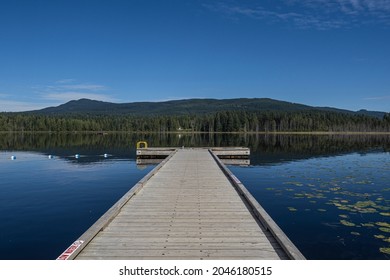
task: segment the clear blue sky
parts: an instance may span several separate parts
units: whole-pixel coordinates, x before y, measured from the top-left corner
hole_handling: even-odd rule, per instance
[[[87,98],[115,102],[154,101],[194,98],[212,98],[265,97],[317,106],[329,106],[355,110],[363,108],[371,110],[390,111],[390,0],[173,0],[63,0],[36,0],[32,1],[10,0],[0,0],[0,111],[19,111],[58,105],[74,99]]]

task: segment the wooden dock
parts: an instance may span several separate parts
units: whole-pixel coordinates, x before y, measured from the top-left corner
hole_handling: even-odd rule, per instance
[[[247,159],[250,155],[250,149],[246,147],[215,147],[210,149],[211,151],[220,158],[225,159],[243,159],[243,158]],[[184,147],[180,148],[170,147],[156,147],[150,148],[137,148],[136,155],[137,153],[137,158],[145,159],[156,158],[164,158],[168,156],[173,152],[179,149],[183,149]],[[210,148],[197,148],[200,149],[208,149]]]
[[[174,149],[168,157],[138,183],[57,259],[61,259],[191,259],[304,259],[304,257],[235,176],[229,171],[212,151],[207,149]]]

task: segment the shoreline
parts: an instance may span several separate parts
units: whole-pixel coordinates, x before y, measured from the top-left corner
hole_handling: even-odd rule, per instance
[[[103,136],[109,134],[124,134],[122,133],[130,134],[187,134],[185,135],[194,134],[230,134],[235,135],[239,134],[246,135],[306,135],[390,135],[390,132],[385,131],[383,132],[368,132],[346,131],[336,132],[318,131],[304,132],[306,131],[294,132],[285,131],[275,132],[239,132],[212,132],[190,131],[171,131],[167,132],[147,131],[0,131],[0,134],[95,134]]]

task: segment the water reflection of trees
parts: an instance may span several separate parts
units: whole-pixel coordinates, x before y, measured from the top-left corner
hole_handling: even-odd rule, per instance
[[[293,135],[279,134],[202,134],[198,133],[190,134],[183,134],[171,133],[161,134],[157,133],[145,134],[111,133],[105,135],[74,133],[65,134],[57,133],[12,133],[8,134],[0,134],[0,150],[12,150],[39,151],[45,153],[64,153],[68,154],[73,152],[91,154],[102,152],[116,153],[131,158],[135,157],[135,150],[136,142],[142,140],[147,141],[151,147],[198,147],[245,146],[250,148],[255,159],[254,163],[263,159],[273,160],[293,158],[304,158],[316,156],[324,156],[356,152],[365,152],[375,149],[390,152],[390,135],[350,135],[333,134],[329,135],[297,134]]]

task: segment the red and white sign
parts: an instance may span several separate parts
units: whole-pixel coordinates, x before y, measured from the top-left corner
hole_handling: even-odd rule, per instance
[[[69,259],[69,258],[74,252],[76,250],[85,242],[82,240],[77,240],[62,253],[57,259],[58,260],[65,260]]]

